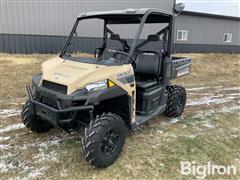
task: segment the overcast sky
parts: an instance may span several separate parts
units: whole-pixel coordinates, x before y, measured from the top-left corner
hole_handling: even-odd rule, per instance
[[[176,3],[183,2],[185,5],[185,10],[192,11],[204,12],[206,13],[219,14],[231,16],[236,16],[240,17],[240,0],[175,0],[178,2]]]

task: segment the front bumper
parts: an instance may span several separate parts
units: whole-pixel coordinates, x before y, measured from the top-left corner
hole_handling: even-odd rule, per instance
[[[84,124],[85,118],[90,119],[88,120],[93,120],[94,112],[94,107],[99,105],[103,101],[128,94],[123,89],[117,86],[110,88],[98,91],[88,92],[86,88],[75,92],[70,95],[65,94],[57,91],[54,91],[46,87],[40,86],[39,85],[42,76],[41,74],[36,76],[32,80],[32,86],[27,86],[27,92],[31,106],[30,108],[33,114],[35,114],[45,120],[51,123],[56,126],[60,126],[61,124],[68,123],[76,119],[80,123]]]
[[[33,96],[33,94],[31,89],[28,85],[27,87],[27,91],[29,99],[30,105],[30,109],[32,113],[49,122],[55,126],[59,126],[65,124],[65,123],[69,123],[74,120],[78,112],[85,111],[87,111],[89,114],[90,119],[92,119],[93,115],[93,111],[94,107],[93,105],[85,105],[79,106],[73,107],[75,106],[69,106],[63,109],[61,107],[57,108],[51,106],[38,101]],[[73,102],[69,99],[66,101],[71,104]]]

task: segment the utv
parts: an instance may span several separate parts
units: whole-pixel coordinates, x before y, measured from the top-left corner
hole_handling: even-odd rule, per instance
[[[187,58],[183,58],[171,57],[171,48],[173,37],[174,15],[157,9],[129,9],[125,10],[120,10],[101,12],[92,12],[80,14],[77,19],[61,53],[59,56],[43,63],[41,73],[33,77],[31,86],[27,86],[28,99],[21,112],[22,120],[26,127],[35,132],[46,132],[55,127],[59,127],[67,131],[76,130],[80,132],[82,136],[81,141],[82,152],[86,161],[98,168],[109,166],[116,160],[122,150],[125,140],[126,130],[134,130],[141,125],[156,116],[163,113],[168,116],[172,117],[176,117],[181,115],[184,109],[186,101],[186,92],[183,87],[170,84],[170,80],[190,73],[191,67],[191,59]],[[104,22],[103,29],[103,36],[101,41],[97,38],[92,38],[93,42],[98,40],[102,44],[93,48],[92,56],[83,55],[77,45],[85,39],[77,37],[77,29],[80,22],[90,19],[99,19]],[[119,34],[114,33],[110,26],[119,25],[137,25],[137,31],[134,38],[126,39],[122,38]],[[141,39],[141,35],[145,25],[155,25],[159,24],[157,32],[148,35],[146,39]],[[77,38],[78,44],[73,47],[73,40]],[[114,46],[120,43],[120,47]]]

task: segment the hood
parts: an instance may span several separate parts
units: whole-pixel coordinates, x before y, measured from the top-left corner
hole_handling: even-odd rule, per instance
[[[91,83],[110,78],[111,75],[116,74],[119,70],[119,72],[123,71],[118,67],[113,68],[113,66],[100,65],[96,64],[84,63],[76,61],[69,60],[65,60],[59,57],[57,57],[43,63],[42,66],[42,71],[43,75],[42,80],[46,80],[52,82],[68,86],[68,89],[67,94],[71,94],[73,92],[77,90],[82,89],[86,86],[84,85]]]

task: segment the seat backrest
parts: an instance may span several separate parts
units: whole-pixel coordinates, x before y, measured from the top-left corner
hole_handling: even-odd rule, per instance
[[[105,48],[105,50],[103,52],[102,59],[106,59],[113,58],[113,55],[119,50],[117,48],[111,47],[113,48],[109,47],[111,48]]]
[[[135,71],[136,73],[152,75],[158,77],[160,72],[161,66],[161,53],[158,51],[143,51],[139,53],[136,58],[136,67]]]

